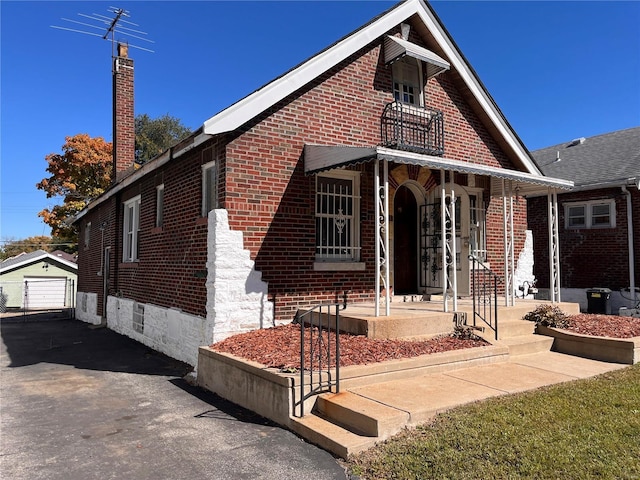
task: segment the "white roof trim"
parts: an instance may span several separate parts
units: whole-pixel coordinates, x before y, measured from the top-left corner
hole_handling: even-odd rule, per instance
[[[263,87],[205,121],[203,127],[204,133],[213,135],[228,132],[234,130],[313,80],[357,51],[383,35],[392,28],[416,13],[420,6],[424,7],[419,0],[408,0],[390,11],[382,17],[308,60],[283,76],[269,83]]]
[[[401,38],[387,35],[384,42],[385,63],[392,63],[405,55],[423,61],[427,64],[427,77],[430,78],[436,76],[445,71],[450,69],[450,64],[445,60],[429,50]]]
[[[381,36],[413,15],[417,13],[445,54],[495,126],[529,173],[542,175],[540,171],[477,79],[473,72],[466,63],[441,25],[422,0],[407,0],[394,8],[383,16],[292,70],[205,121],[203,125],[204,134],[214,135],[235,130],[242,125],[348,57],[353,53]]]
[[[51,259],[63,264],[76,270],[78,269],[78,265],[65,259],[61,257],[54,256],[47,252],[42,254],[35,257],[31,257],[26,259],[19,262],[13,263],[0,268],[0,272],[11,270],[22,267],[29,264],[36,263],[44,259]]]
[[[445,31],[426,6],[418,10],[418,15],[427,26],[436,41],[450,60],[454,68],[460,75],[478,102],[521,161],[529,173],[543,175],[535,164],[526,150],[516,137],[513,131],[507,124],[504,118],[492,101],[485,90],[477,80],[475,75],[468,65],[458,53],[457,49]]]
[[[83,218],[86,213],[125,188],[131,185],[139,179],[164,165],[173,159],[177,158],[205,142],[211,137],[202,133],[194,135],[193,141],[183,148],[177,151],[172,151],[172,147],[145,164],[130,175],[92,201],[82,210],[72,217],[64,222],[71,225]]]

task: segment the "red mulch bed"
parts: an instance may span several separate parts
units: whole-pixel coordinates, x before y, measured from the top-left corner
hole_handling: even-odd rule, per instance
[[[481,339],[474,340],[457,338],[452,336],[443,336],[425,341],[410,341],[379,339],[369,339],[362,336],[340,333],[341,366],[370,364],[395,359],[415,357],[421,355],[489,345],[489,343]],[[300,327],[294,323],[281,326],[257,330],[233,336],[211,346],[213,350],[232,354],[236,356],[257,362],[269,367],[284,369],[300,369]],[[640,318],[606,315],[580,314],[571,316],[567,330],[586,335],[625,338],[640,336]],[[305,346],[309,344],[309,330],[306,329]],[[335,333],[331,332],[330,341],[335,343]],[[307,350],[305,362],[310,362],[310,356]],[[332,357],[331,366],[335,366],[335,359]],[[326,366],[326,357],[322,361]],[[324,341],[328,339],[325,332]]]
[[[395,359],[416,357],[416,356],[453,350],[491,345],[482,339],[462,339],[451,336],[443,336],[425,341],[410,341],[379,339],[369,339],[363,336],[340,333],[340,366],[359,365],[375,363]],[[230,337],[210,346],[213,350],[232,354],[236,356],[257,362],[269,367],[284,369],[300,369],[300,327],[295,323],[253,331]],[[305,347],[309,345],[310,333],[308,327],[305,331]],[[333,345],[335,341],[335,333],[331,332],[330,339]],[[309,362],[310,356],[307,351],[305,362]],[[331,366],[335,366],[335,359],[332,357]],[[323,339],[327,341],[326,333]],[[317,338],[317,332],[313,335]]]
[[[565,329],[567,330],[586,335],[597,336],[603,336],[617,338],[628,338],[640,336],[640,318],[621,316],[594,314],[580,314],[578,315],[573,315],[569,317],[569,326]]]

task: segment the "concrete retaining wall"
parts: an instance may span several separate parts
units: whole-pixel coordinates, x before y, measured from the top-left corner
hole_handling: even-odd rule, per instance
[[[257,413],[284,426],[290,427],[290,417],[299,413],[299,407],[295,405],[300,396],[300,373],[287,374],[266,368],[261,364],[236,357],[230,354],[217,352],[208,347],[200,347],[197,374],[197,384],[232,402]],[[349,388],[415,376],[492,363],[506,362],[508,358],[508,348],[503,346],[488,346],[450,351],[411,358],[394,360],[367,365],[359,365],[340,368],[342,391]],[[310,413],[314,406],[315,396],[304,403],[305,414]],[[305,385],[309,385],[309,377],[305,375]],[[305,394],[309,392],[309,388],[305,387]]]
[[[552,350],[563,353],[592,359],[610,362],[628,364],[634,364],[640,362],[640,337],[636,337],[625,339],[621,339],[606,337],[596,337],[584,335],[560,329],[553,328],[537,325],[536,330],[538,334],[549,336],[554,338]]]

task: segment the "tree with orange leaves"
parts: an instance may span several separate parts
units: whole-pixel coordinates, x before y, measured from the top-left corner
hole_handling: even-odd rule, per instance
[[[63,201],[62,205],[56,205],[50,209],[46,208],[37,214],[52,228],[52,235],[77,242],[77,233],[74,227],[63,222],[79,212],[91,201],[105,191],[110,184],[112,172],[112,144],[101,137],[92,138],[87,134],[78,134],[64,139],[65,143],[62,147],[62,153],[51,153],[45,157],[48,164],[46,171],[52,175],[36,184],[37,188],[46,192],[47,198],[62,197]]]

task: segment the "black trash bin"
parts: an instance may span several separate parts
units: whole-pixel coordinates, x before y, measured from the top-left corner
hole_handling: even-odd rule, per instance
[[[611,307],[610,302],[611,290],[607,288],[592,288],[587,290],[588,309],[588,313],[593,314],[604,314],[611,315]]]

